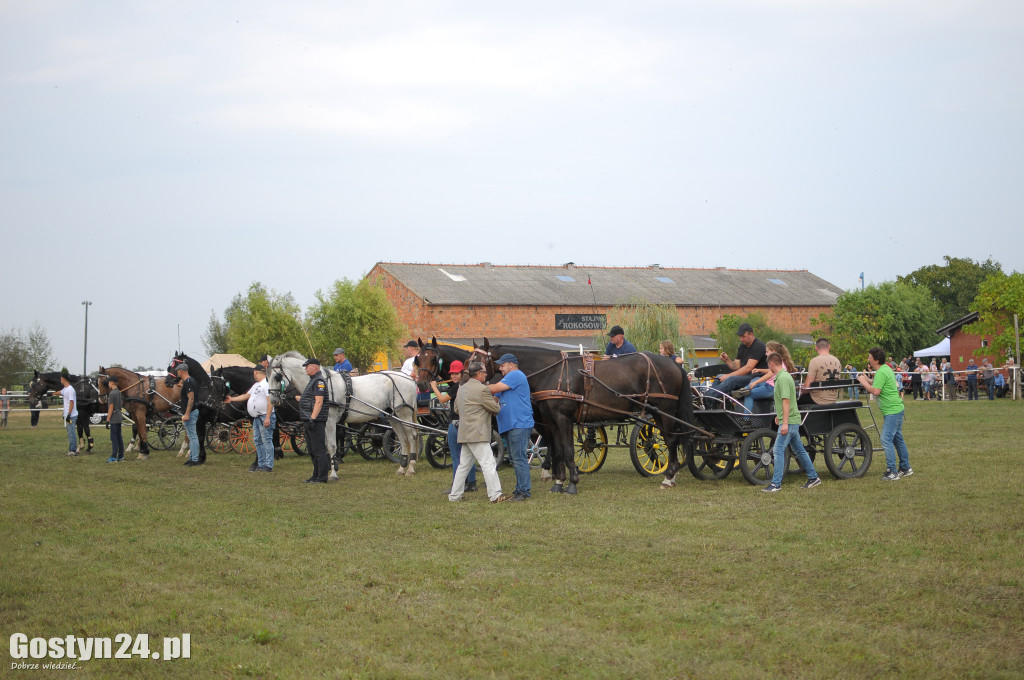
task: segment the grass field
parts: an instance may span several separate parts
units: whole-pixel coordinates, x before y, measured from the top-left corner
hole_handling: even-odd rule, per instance
[[[311,464],[291,454],[270,474],[248,474],[249,456],[212,454],[208,465],[190,470],[165,451],[147,461],[107,465],[106,430],[99,430],[97,454],[67,459],[64,431],[48,420],[45,430],[29,430],[24,418],[0,434],[0,628],[6,641],[17,631],[30,637],[149,635],[155,651],[164,636],[192,635],[190,660],[93,660],[79,663],[74,677],[166,678],[473,678],[739,678],[804,677],[1024,678],[1024,517],[1021,468],[1024,404],[1005,401],[948,404],[909,402],[906,429],[915,476],[890,484],[879,479],[885,464],[880,452],[864,479],[837,482],[817,462],[825,484],[808,492],[792,477],[779,494],[763,494],[735,472],[722,482],[698,482],[682,471],[679,486],[667,492],[633,472],[626,450],[611,450],[605,468],[583,479],[578,497],[549,494],[535,473],[532,501],[489,505],[482,490],[453,505],[442,494],[451,473],[420,464],[415,478],[397,478],[392,464],[346,459],[336,485],[303,485]],[[14,671],[8,648],[3,677],[29,677],[46,671]],[[507,492],[514,483],[510,467],[500,473]]]

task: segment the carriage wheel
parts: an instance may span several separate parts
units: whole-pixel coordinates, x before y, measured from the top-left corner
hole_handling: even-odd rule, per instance
[[[804,444],[805,448],[812,463],[815,461],[818,450],[824,450],[826,438],[824,435],[807,435]],[[797,474],[807,474],[800,466],[800,462],[792,454],[792,449],[787,449],[787,461],[786,475]]]
[[[308,455],[305,444],[305,437],[304,430],[300,429],[296,429],[289,437],[291,448],[297,455],[302,456]]]
[[[592,427],[594,426],[577,425],[574,429],[576,440],[573,447],[576,464],[576,469],[583,473],[598,472],[608,456],[608,435],[603,426]]]
[[[373,422],[362,424],[353,440],[353,445],[357,452],[366,460],[381,460],[385,458],[384,452],[382,447],[383,437],[383,433]]]
[[[230,429],[223,423],[212,424],[207,428],[206,443],[206,447],[218,453],[224,453],[231,450],[230,433]]]
[[[164,448],[159,437],[159,428],[161,423],[147,421],[146,425],[147,431],[146,440],[152,450],[161,450]]]
[[[774,456],[773,449],[776,438],[776,432],[770,429],[765,428],[752,431],[744,440],[740,450],[739,463],[741,472],[748,483],[757,486],[764,486],[771,482],[774,472]],[[788,465],[790,454],[787,447],[786,456],[786,464]]]
[[[728,476],[736,465],[735,454],[735,443],[717,443],[713,441],[701,440],[695,442],[693,449],[686,457],[687,466],[692,475],[696,478],[703,481],[720,480]]]
[[[831,474],[838,479],[858,478],[864,475],[870,466],[873,451],[871,440],[865,431],[860,427],[851,423],[845,423],[836,427],[827,435],[825,450],[825,462]]]
[[[164,450],[168,450],[176,448],[179,438],[183,434],[184,428],[180,420],[175,420],[171,421],[165,421],[161,423],[157,429],[160,448]]]
[[[400,443],[397,438],[393,429],[386,432],[383,438],[383,452],[389,461],[395,464],[400,464],[402,452]]]
[[[452,465],[452,460],[447,442],[447,436],[432,434],[427,437],[424,449],[425,454],[430,465],[435,468],[440,469],[450,468]]]
[[[230,425],[229,439],[232,449],[236,452],[242,454],[251,454],[255,452],[255,443],[253,438],[251,426],[245,421],[240,421]]]
[[[506,450],[504,441],[496,429],[492,429],[491,436],[490,446],[495,458],[496,468],[500,468],[503,463],[508,462],[507,459]]]
[[[641,476],[650,477],[664,473],[668,466],[668,449],[660,431],[651,423],[643,423],[635,426],[632,432],[630,440],[630,456],[635,469]]]
[[[531,433],[528,447],[527,448],[528,462],[531,467],[542,467],[544,463],[548,460],[548,447],[541,444],[540,434],[535,427]]]

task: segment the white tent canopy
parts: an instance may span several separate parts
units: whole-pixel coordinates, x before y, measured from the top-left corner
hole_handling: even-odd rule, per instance
[[[936,345],[923,349],[914,352],[914,357],[948,357],[950,350],[950,339],[946,337]]]

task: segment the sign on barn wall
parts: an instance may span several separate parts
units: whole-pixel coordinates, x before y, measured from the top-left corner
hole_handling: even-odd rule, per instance
[[[606,326],[606,315],[602,314],[555,314],[555,330],[604,330]]]

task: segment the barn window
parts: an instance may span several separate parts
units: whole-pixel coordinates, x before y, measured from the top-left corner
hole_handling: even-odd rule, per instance
[[[768,281],[776,285],[783,286],[788,286],[788,284],[784,281],[780,279],[776,278],[769,278]]]
[[[670,278],[668,277],[657,276],[659,277],[655,277],[657,281],[664,283],[668,283],[670,284],[675,282]]]
[[[571,276],[565,275],[557,275],[556,278],[564,282],[574,282],[574,280]]]

